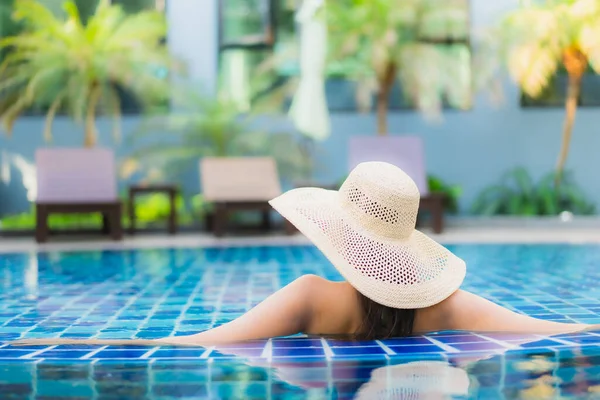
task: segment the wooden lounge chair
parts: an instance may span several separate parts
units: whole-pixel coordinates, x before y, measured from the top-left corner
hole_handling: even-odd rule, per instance
[[[393,164],[404,170],[415,182],[421,194],[420,210],[430,211],[434,233],[439,233],[443,232],[445,198],[442,194],[429,192],[422,139],[414,136],[397,136],[379,137],[357,136],[350,139],[349,152],[349,167],[351,171],[358,163],[370,161],[381,161]]]
[[[205,200],[214,205],[213,228],[215,236],[220,237],[224,235],[229,214],[235,211],[248,210],[254,210],[262,212],[262,227],[267,231],[270,227],[270,218],[271,208],[268,201],[282,193],[278,171],[274,159],[267,157],[207,157],[200,160],[200,167],[202,183],[202,190]]]
[[[41,149],[36,152],[37,180],[36,223],[36,241],[41,242],[47,241],[49,233],[48,222],[49,215],[53,213],[88,213],[97,212],[103,215],[103,233],[109,233],[114,240],[121,240],[123,235],[121,218],[122,212],[122,206],[117,194],[116,172],[113,151],[102,149],[52,148],[54,149]]]

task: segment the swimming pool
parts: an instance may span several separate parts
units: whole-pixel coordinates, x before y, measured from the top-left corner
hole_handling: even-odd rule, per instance
[[[277,289],[308,272],[338,281],[341,277],[315,248],[306,246],[284,247],[254,247],[18,254],[0,255],[0,398],[31,399],[74,398],[128,399],[219,398],[227,399],[416,398],[420,395],[445,394],[460,398],[587,398],[600,395],[600,331],[549,338],[535,335],[483,335],[449,332],[409,338],[360,343],[300,337],[254,342],[222,348],[131,348],[96,346],[12,347],[8,342],[19,337],[150,338],[194,333],[236,318]],[[462,245],[449,247],[467,261],[469,272],[463,287],[510,308],[548,320],[600,323],[600,246],[525,246]]]

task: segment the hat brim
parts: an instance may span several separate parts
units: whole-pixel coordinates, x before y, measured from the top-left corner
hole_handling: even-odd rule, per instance
[[[401,309],[416,309],[429,307],[439,303],[454,293],[463,282],[466,272],[466,263],[436,242],[415,229],[411,235],[404,239],[394,240],[372,234],[369,230],[356,223],[352,217],[345,212],[339,200],[338,192],[317,188],[300,188],[291,190],[270,201],[271,206],[291,223],[315,245],[354,288],[373,301],[386,306]],[[365,272],[365,267],[356,267],[361,260],[353,257],[352,263],[344,249],[349,246],[360,248],[364,251],[377,251],[378,246],[385,246],[386,252],[378,257],[371,257],[370,270],[385,269],[399,258],[392,256],[396,253],[417,261],[420,271],[427,271],[426,276],[417,277],[406,283],[393,282]],[[380,265],[373,265],[373,259],[377,260]]]

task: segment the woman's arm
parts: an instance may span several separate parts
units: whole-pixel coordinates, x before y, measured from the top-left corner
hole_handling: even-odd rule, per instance
[[[273,294],[243,315],[232,321],[220,326],[194,335],[164,338],[157,341],[165,344],[188,345],[213,345],[290,335],[311,330],[311,325],[315,303],[319,301],[319,294],[317,286],[322,279],[313,275],[305,275],[296,280]]]
[[[459,290],[438,306],[436,311],[442,322],[441,330],[464,330],[480,332],[502,332],[523,333],[556,334],[580,331],[589,327],[591,325],[571,323],[562,323],[538,319],[514,312],[481,297],[465,291]]]
[[[184,346],[205,346],[291,335],[301,332],[314,333],[316,317],[314,311],[327,293],[322,287],[324,280],[314,275],[305,275],[276,292],[242,316],[226,324],[197,334],[186,336],[170,337],[154,340],[134,340],[92,339],[77,340],[73,339],[28,339],[20,340],[10,343],[14,345],[50,345],[73,344],[110,345],[131,345],[154,346],[165,344]]]

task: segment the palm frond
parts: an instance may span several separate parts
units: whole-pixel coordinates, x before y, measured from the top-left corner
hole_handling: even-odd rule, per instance
[[[508,66],[510,73],[528,95],[536,98],[550,82],[558,67],[560,58],[559,55],[540,44],[533,43],[520,46],[512,49],[508,57],[509,61]]]
[[[33,100],[40,87],[44,85],[47,80],[54,78],[58,75],[61,79],[63,76],[63,70],[50,67],[51,68],[37,70],[34,74],[29,77],[29,82],[25,88],[24,91],[26,98]]]
[[[158,45],[162,39],[167,35],[167,25],[163,14],[156,11],[142,11],[123,20],[112,34],[108,37],[105,45],[107,50],[114,50],[125,49],[129,50],[139,43],[144,43],[147,45],[153,44]]]
[[[30,78],[28,74],[21,73],[15,72],[6,78],[0,81],[0,91],[12,90],[16,87],[20,87],[24,85]]]
[[[125,17],[125,15],[121,7],[117,5],[113,6],[109,6],[107,2],[102,0],[99,4],[92,18],[87,23],[85,33],[85,37],[88,42],[94,43],[100,47],[111,37],[112,37],[116,29]]]
[[[84,31],[84,27],[82,23],[81,17],[77,6],[73,0],[64,2],[63,8],[66,12],[68,19],[67,25],[71,34],[76,35],[82,35]]]
[[[579,48],[585,55],[596,73],[600,74],[600,26],[597,21],[600,21],[600,12],[597,18],[594,22],[588,23],[583,26],[579,35],[578,42]]]
[[[21,95],[0,115],[0,119],[2,122],[3,129],[10,135],[12,134],[14,125],[16,121],[23,112],[29,105],[30,103],[29,99],[25,96]]]
[[[13,17],[15,21],[24,23],[27,29],[31,31],[39,29],[45,32],[51,29],[57,29],[61,26],[60,22],[52,12],[52,11],[39,2],[34,0],[20,0],[14,2],[14,8]]]
[[[65,96],[66,90],[57,96],[54,101],[51,105],[47,113],[46,118],[44,132],[44,139],[49,142],[52,140],[52,127],[54,120],[56,114],[61,106]]]
[[[562,2],[531,2],[522,5],[502,18],[499,24],[492,30],[483,47],[488,53],[484,55],[489,60],[500,61],[505,64],[510,74],[526,94],[532,97],[538,97],[553,78],[558,68],[563,63],[563,54],[566,49],[577,45],[577,41],[581,39],[580,29],[585,26],[579,17],[575,17],[572,11],[573,7],[578,7],[580,2],[585,0],[579,0],[568,3]],[[479,75],[490,73],[491,67],[497,69],[499,63],[493,64],[488,62],[485,68],[477,68]],[[589,40],[588,48],[593,49],[595,45],[593,40]]]

